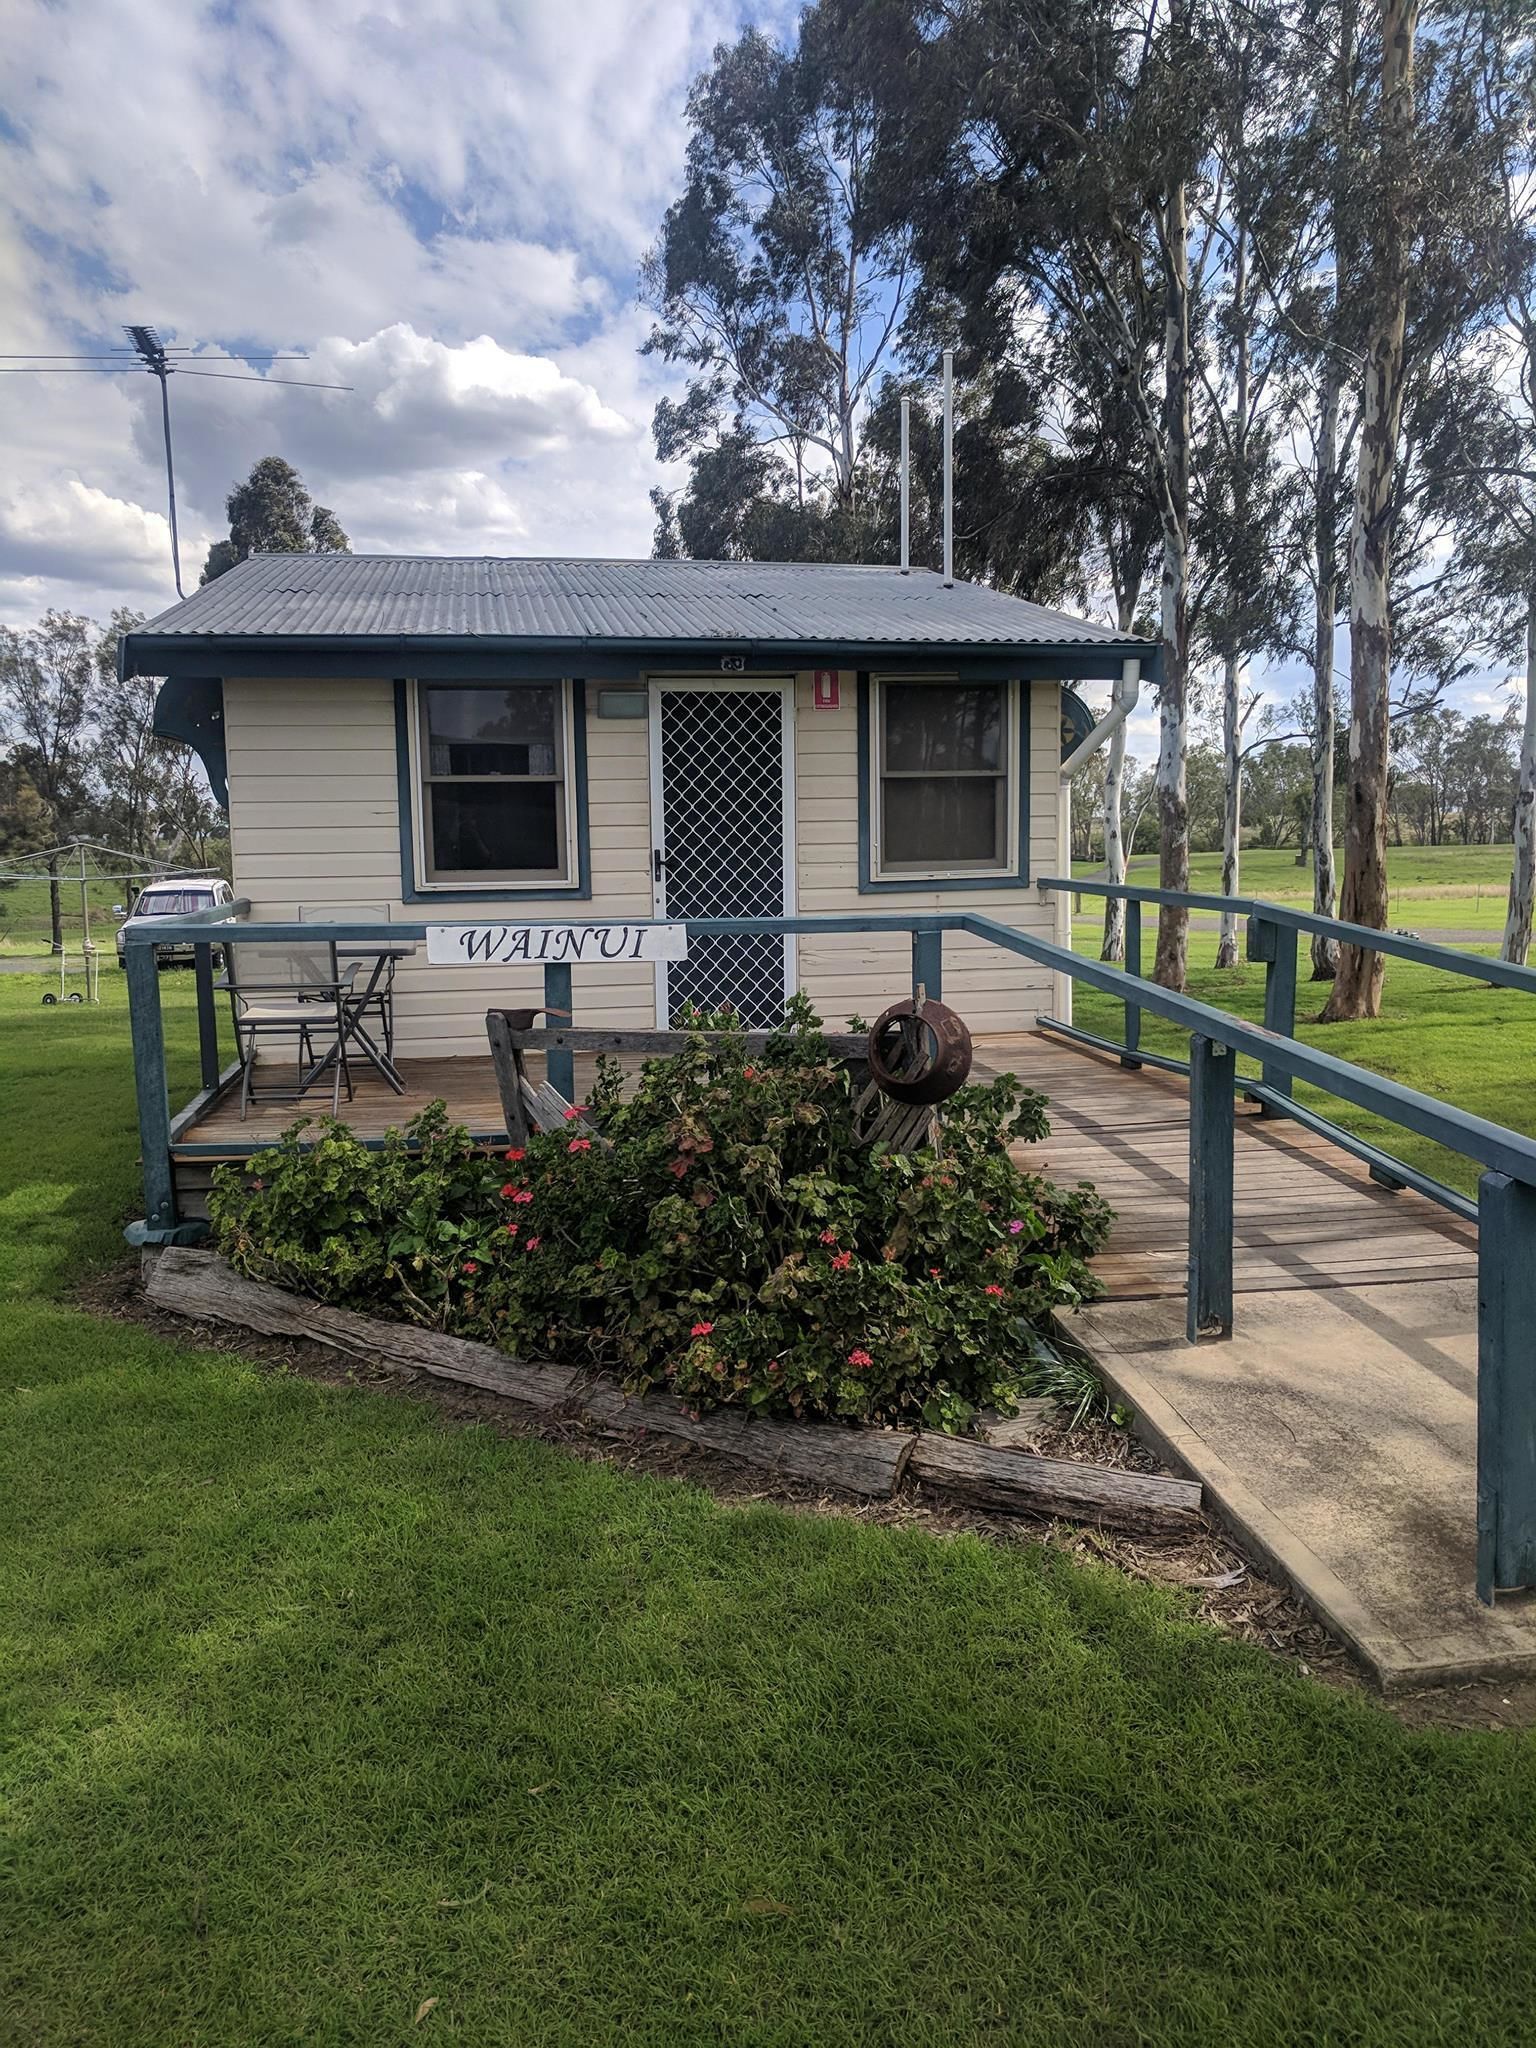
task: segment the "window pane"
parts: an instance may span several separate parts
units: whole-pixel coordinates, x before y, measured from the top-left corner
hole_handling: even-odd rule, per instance
[[[559,876],[563,867],[557,784],[498,785],[484,783],[432,784],[429,791],[433,875],[458,872],[540,873]]]
[[[903,867],[940,870],[967,865],[999,866],[1005,857],[1004,802],[1005,783],[1000,777],[899,777],[882,781],[882,868]]]
[[[1003,765],[1004,685],[960,685],[919,683],[881,684],[884,715],[886,771],[999,771]]]
[[[425,692],[429,747],[429,773],[433,775],[554,775],[558,772],[557,686],[549,683],[503,688],[429,687]]]

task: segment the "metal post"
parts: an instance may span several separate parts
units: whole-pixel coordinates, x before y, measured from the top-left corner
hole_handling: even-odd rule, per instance
[[[1248,920],[1246,947],[1248,960],[1266,963],[1264,1021],[1265,1029],[1287,1038],[1295,1037],[1298,935],[1295,928],[1278,925],[1271,920],[1255,915]],[[1280,1095],[1291,1096],[1292,1077],[1266,1061],[1262,1067],[1262,1081]]]
[[[1125,904],[1124,953],[1124,969],[1127,974],[1140,978],[1142,971],[1142,904],[1135,900],[1127,900]],[[1125,1006],[1125,1052],[1120,1060],[1123,1067],[1139,1070],[1142,1063],[1134,1055],[1140,1043],[1141,1007],[1127,999]]]
[[[220,1074],[220,1064],[216,1002],[212,970],[212,942],[194,944],[194,971],[202,1086],[206,1089],[217,1086]]]
[[[128,941],[124,950],[136,1097],[141,1148],[146,1223],[151,1230],[168,1230],[176,1224],[169,1132],[170,1123],[160,991],[155,945]]]
[[[904,576],[910,572],[910,398],[904,395],[900,401],[900,571]]]
[[[942,958],[943,932],[941,928],[915,926],[912,933],[912,980],[914,999],[918,999],[920,990],[931,1000],[942,1001]]]
[[[544,1006],[547,1011],[564,1011],[565,1017],[551,1016],[545,1020],[552,1027],[572,1021],[570,1014],[573,1008],[573,981],[571,965],[567,964],[546,964],[544,971]],[[564,1049],[550,1049],[546,1056],[546,1074],[551,1085],[570,1102],[575,1102],[574,1053]]]
[[[943,354],[943,582],[946,587],[953,586],[953,572],[953,352],[947,349]]]
[[[1479,1181],[1477,1440],[1477,1594],[1490,1605],[1496,1591],[1536,1586],[1536,1188],[1490,1170]]]
[[[1196,1033],[1191,1036],[1189,1169],[1190,1179],[1187,1332],[1189,1341],[1231,1337],[1233,1316],[1234,1115],[1236,1059],[1230,1049]]]

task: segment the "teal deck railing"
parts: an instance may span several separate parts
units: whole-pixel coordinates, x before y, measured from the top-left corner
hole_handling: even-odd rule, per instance
[[[1536,1586],[1536,1140],[1296,1040],[1294,1033],[1298,939],[1312,931],[1536,994],[1536,972],[1256,901],[1048,878],[1040,888],[1123,895],[1128,905],[1126,967],[1083,956],[976,911],[685,920],[690,933],[831,934],[903,933],[910,937],[912,985],[941,996],[945,937],[962,934],[1117,998],[1127,1009],[1126,1039],[1120,1044],[1046,1015],[1031,1021],[1136,1064],[1169,1066],[1188,1073],[1191,1105],[1187,1333],[1191,1341],[1230,1335],[1233,1320],[1234,1106],[1239,1088],[1271,1112],[1295,1117],[1366,1159],[1379,1180],[1413,1187],[1477,1222],[1479,1237],[1477,1574],[1478,1594]],[[239,1069],[220,1069],[211,951],[244,942],[421,942],[426,922],[338,921],[326,924],[254,921],[241,901],[125,934],[125,959],[143,1164],[145,1219],[129,1231],[135,1242],[166,1243],[193,1234],[177,1220],[172,1153],[176,1138],[233,1084]],[[1249,954],[1266,963],[1265,1022],[1257,1025],[1140,977],[1141,907],[1148,903],[1237,910],[1249,918]],[[1475,1204],[1292,1101],[1291,1089],[1299,1081],[1471,1159],[1482,1168]],[[173,1119],[168,1099],[156,945],[193,945],[203,1086],[195,1101]],[[1151,1055],[1138,1045],[1141,1013],[1158,1015],[1191,1035],[1188,1062]],[[573,1009],[571,966],[545,966],[545,1004]],[[571,1094],[570,1055],[552,1054],[551,1080]],[[1237,1081],[1238,1055],[1258,1061],[1261,1079]],[[532,931],[570,921],[526,920]],[[631,917],[630,926],[662,922]]]

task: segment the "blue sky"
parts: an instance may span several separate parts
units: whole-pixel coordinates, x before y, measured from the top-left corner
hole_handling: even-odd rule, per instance
[[[195,579],[230,485],[266,452],[290,458],[363,550],[647,554],[650,485],[661,479],[648,432],[661,375],[638,351],[648,323],[635,301],[635,268],[680,177],[687,84],[747,16],[732,0],[433,1],[287,0],[199,8],[166,0],[11,0],[0,68],[0,349],[63,351],[117,346],[122,321],[146,321],[215,358],[233,349],[307,349],[312,366],[286,372],[352,384],[351,395],[187,379],[172,387],[184,561]],[[159,610],[172,594],[156,387],[147,377],[0,377],[0,619],[23,623],[51,603],[104,615],[115,603]],[[784,31],[795,10],[763,5],[752,18]]]

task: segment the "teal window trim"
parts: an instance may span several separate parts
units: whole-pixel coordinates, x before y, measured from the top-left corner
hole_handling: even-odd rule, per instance
[[[398,821],[401,858],[401,900],[405,903],[454,903],[486,900],[563,902],[589,900],[592,894],[591,875],[585,681],[568,678],[576,823],[576,886],[541,883],[501,883],[488,879],[484,884],[463,888],[422,888],[417,881],[414,835],[414,776],[410,732],[410,685],[406,679],[396,679],[394,686]]]
[[[1030,679],[992,674],[978,679],[1017,684],[1017,739],[1011,766],[1017,782],[1017,863],[1009,871],[930,878],[920,877],[874,878],[872,852],[872,776],[879,771],[872,752],[876,741],[871,673],[859,672],[857,679],[858,827],[858,889],[860,894],[927,894],[937,891],[1016,889],[1029,883],[1031,737]]]

